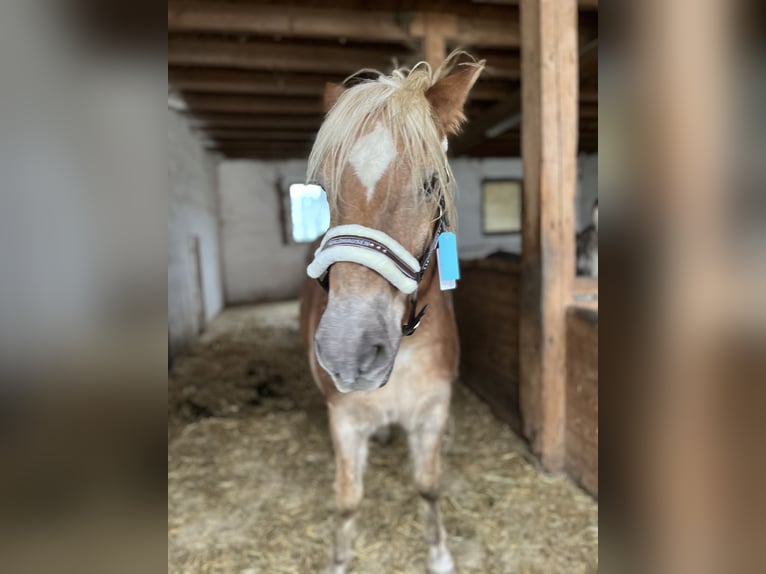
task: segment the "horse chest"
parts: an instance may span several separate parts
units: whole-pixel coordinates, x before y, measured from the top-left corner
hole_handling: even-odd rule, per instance
[[[403,348],[397,356],[395,366],[388,385],[383,389],[378,398],[378,402],[385,424],[398,423],[408,428],[410,422],[422,412],[424,404],[438,402],[441,396],[448,399],[451,384],[428,367],[432,359],[424,349],[413,349]]]

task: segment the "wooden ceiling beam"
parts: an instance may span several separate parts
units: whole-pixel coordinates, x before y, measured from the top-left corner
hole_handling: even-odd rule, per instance
[[[375,49],[349,49],[340,45],[336,46],[299,44],[260,41],[240,42],[171,36],[168,41],[168,65],[191,66],[226,67],[244,69],[283,71],[300,71],[318,73],[351,74],[360,69],[374,67],[389,68],[395,57],[404,60],[407,56],[406,52]]]
[[[327,81],[342,81],[346,75],[280,73],[256,71],[209,68],[182,68],[171,66],[168,71],[168,82],[178,90],[209,93],[234,94],[286,95],[297,96],[318,96],[322,94]]]
[[[587,44],[581,49],[580,56],[579,79],[580,84],[586,84],[591,80],[598,77],[598,39],[594,39]]]
[[[466,155],[470,157],[521,157],[521,146],[520,139],[511,141],[487,141],[480,145],[472,149]]]
[[[458,19],[455,15],[431,12],[417,14],[410,28],[410,34],[422,40],[422,58],[430,64],[432,69],[436,69],[447,56],[447,42],[448,38],[456,36]]]
[[[593,104],[581,103],[579,112],[581,120],[586,119],[598,119],[598,106]]]
[[[587,91],[580,91],[579,96],[579,100],[582,105],[584,103],[589,104],[598,104],[598,90],[589,90]]]
[[[237,142],[236,145],[230,142],[224,143],[214,142],[207,146],[208,150],[218,152],[227,155],[254,156],[267,157],[280,157],[307,158],[310,153],[311,145],[267,145],[262,142]]]
[[[244,141],[242,140],[273,142],[291,142],[308,143],[313,142],[317,130],[311,131],[264,130],[254,129],[207,129],[201,131],[209,138],[220,142],[225,141]]]
[[[218,129],[225,128],[258,129],[312,130],[317,130],[320,126],[323,118],[321,114],[313,115],[299,115],[270,113],[266,114],[244,113],[232,113],[198,112],[190,117],[191,124],[198,128]]]
[[[483,58],[487,60],[487,65],[482,75],[485,79],[508,80],[517,80],[521,79],[521,60],[519,54],[501,54],[485,55],[480,52],[473,54],[479,59]]]
[[[324,9],[308,7],[237,4],[212,4],[195,2],[168,5],[168,28],[169,32],[244,34],[278,38],[311,38],[400,44],[414,50],[414,38],[426,38],[427,21],[435,19],[447,23],[442,29],[445,39],[464,47],[518,48],[520,44],[518,10],[513,11],[509,18],[465,17],[458,19],[457,15],[443,12],[420,12]]]
[[[311,143],[309,142],[288,142],[284,141],[280,142],[271,142],[257,139],[255,140],[221,141],[215,142],[219,146],[233,149],[238,148],[275,148],[305,148],[310,147]]]
[[[205,148],[211,152],[217,152],[227,156],[246,157],[259,157],[264,159],[277,158],[294,158],[307,159],[310,154],[310,148],[290,147],[286,148],[282,147],[220,147],[215,146]]]
[[[509,6],[518,6],[520,2],[519,0],[471,0],[477,4],[487,4]],[[587,10],[596,10],[598,7],[598,0],[578,0],[577,3],[578,10],[584,11]]]
[[[512,130],[507,131],[487,141],[513,141],[518,139],[522,136],[520,130],[521,124]],[[594,126],[582,126],[578,128],[578,133],[580,137],[584,137],[597,135],[598,131],[598,126],[592,125]]]
[[[521,107],[521,93],[517,90],[504,100],[497,103],[489,110],[477,118],[472,119],[466,131],[452,143],[450,142],[449,150],[455,155],[461,155],[480,144],[488,138],[487,132],[501,123],[511,118],[520,113]]]
[[[291,96],[321,96],[327,81],[341,82],[346,75],[311,74],[211,68],[203,67],[181,67],[171,66],[168,71],[168,82],[179,91],[216,94],[286,95]],[[507,81],[479,80],[468,96],[472,100],[490,101],[504,98],[510,90],[518,89],[518,84],[511,84]]]
[[[518,13],[515,18],[493,20],[474,18],[461,18],[458,22],[456,35],[453,39],[457,45],[467,48],[477,47],[503,49],[518,49],[520,45],[520,35]]]
[[[210,3],[194,2],[168,6],[168,31],[173,32],[209,32],[250,34],[283,38],[302,38],[343,39],[367,42],[398,43],[411,46],[413,40],[408,33],[408,18],[404,15],[398,16],[395,12],[337,10],[295,6]]]
[[[496,101],[506,98],[508,94],[519,89],[519,82],[483,80],[479,80],[470,91],[469,96],[469,100],[488,101]]]
[[[488,110],[479,116],[472,119],[467,129],[450,147],[450,151],[455,155],[463,155],[486,140],[496,136],[508,130],[497,131],[493,136],[495,129],[501,129],[503,122],[507,122],[509,129],[517,124],[513,121],[521,112],[521,90],[509,91],[508,93]],[[588,73],[592,74],[594,68],[597,75],[597,42],[594,41],[583,48],[579,58],[586,60],[588,67]],[[593,89],[579,91],[580,109],[594,107],[597,115],[598,91]]]
[[[314,115],[323,113],[322,101],[318,98],[283,98],[271,96],[221,95],[199,94],[191,94],[185,93],[181,95],[193,113],[206,112],[224,112],[266,114],[272,113],[279,114],[307,114]]]
[[[216,152],[228,159],[269,160],[304,159],[308,156],[304,151],[298,150],[221,150],[211,149],[210,152]]]

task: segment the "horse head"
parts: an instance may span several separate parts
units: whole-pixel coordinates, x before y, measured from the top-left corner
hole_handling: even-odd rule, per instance
[[[364,71],[364,76],[354,75],[342,85],[328,84],[325,95],[326,115],[309,158],[307,181],[318,183],[327,193],[331,214],[330,228],[308,269],[309,276],[320,278],[328,292],[327,304],[313,340],[318,362],[330,375],[336,388],[341,392],[378,389],[388,381],[402,337],[413,332],[423,315],[416,313],[418,287],[434,249],[436,235],[454,224],[453,179],[447,159],[447,137],[457,132],[464,119],[463,108],[467,95],[483,68],[484,62],[456,63],[462,53],[455,53],[435,72],[426,63],[420,63],[411,70],[395,70],[390,76]]]

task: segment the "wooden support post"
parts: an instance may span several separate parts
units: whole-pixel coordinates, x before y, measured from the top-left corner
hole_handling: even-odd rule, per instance
[[[457,26],[457,18],[453,15],[428,12],[418,14],[410,26],[410,32],[413,36],[422,38],[423,48],[423,57],[435,70],[447,56],[447,39],[458,35]]]
[[[549,471],[557,471],[563,468],[564,456],[566,377],[566,310],[571,298],[574,277],[575,237],[573,220],[576,177],[578,82],[577,0],[521,0],[522,67],[522,152],[524,171],[522,257],[522,289],[520,359],[521,380],[520,399],[525,434]]]

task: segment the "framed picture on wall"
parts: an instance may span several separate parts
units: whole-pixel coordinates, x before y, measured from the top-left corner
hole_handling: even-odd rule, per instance
[[[521,232],[522,218],[522,179],[504,179],[502,180],[486,180],[482,182],[482,231],[484,235],[517,233]]]

